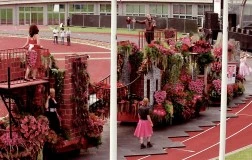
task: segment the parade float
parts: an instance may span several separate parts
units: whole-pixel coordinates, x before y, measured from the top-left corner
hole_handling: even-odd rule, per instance
[[[118,109],[118,121],[125,122],[138,122],[138,117],[137,110],[141,104],[141,100],[145,97],[149,98],[150,102],[152,118],[156,125],[161,125],[166,126],[171,124],[184,122],[200,115],[200,112],[206,110],[209,105],[213,105],[220,104],[221,74],[221,59],[222,51],[220,43],[213,46],[208,42],[203,39],[199,39],[195,40],[187,35],[178,39],[174,30],[168,31],[166,30],[165,34],[172,35],[171,37],[163,36],[165,38],[156,38],[152,43],[147,45],[141,50],[136,44],[129,41],[124,41],[118,42],[118,58],[117,62],[118,82]],[[239,54],[239,49],[238,42],[230,41],[228,53],[229,53],[228,65],[229,69],[228,80],[228,103],[236,96],[242,95],[244,91],[243,82],[243,77],[238,74]],[[109,105],[109,76],[95,85],[97,97],[102,104],[90,106],[94,112],[100,113],[105,111]]]
[[[44,159],[48,155],[52,156],[54,154],[101,145],[101,135],[103,130],[104,118],[109,117],[110,103],[110,75],[99,82],[90,84],[88,71],[87,70],[88,55],[69,55],[65,57],[65,64],[64,68],[58,68],[53,58],[46,49],[41,50],[41,67],[39,67],[39,75],[37,81],[24,82],[23,79],[26,66],[25,57],[27,50],[23,49],[0,50],[0,78],[0,89],[1,99],[8,110],[9,116],[0,120],[0,159],[36,159],[41,155],[44,149]],[[165,36],[157,37],[152,43],[147,45],[141,50],[137,44],[127,41],[118,42],[117,71],[118,76],[117,91],[117,101],[118,121],[125,122],[138,122],[138,108],[141,104],[142,99],[145,97],[149,98],[151,109],[151,116],[156,126],[166,126],[171,124],[184,122],[200,115],[200,112],[205,111],[210,104],[216,104],[220,103],[221,75],[221,70],[222,50],[220,45],[211,46],[209,43],[201,39],[195,40],[187,35],[178,39],[174,30],[165,30]],[[230,102],[235,97],[243,94],[244,90],[243,82],[245,78],[237,74],[238,68],[238,62],[236,57],[240,53],[238,42],[230,41],[229,49],[228,100]],[[61,118],[61,132],[57,134],[49,128],[48,121],[44,114],[44,105],[48,94],[49,88],[55,88],[56,92],[56,99],[59,103],[58,111]],[[91,95],[95,95],[96,99],[90,106],[89,103]]]

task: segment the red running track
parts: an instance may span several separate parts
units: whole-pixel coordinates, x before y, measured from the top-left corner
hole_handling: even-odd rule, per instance
[[[84,44],[72,43],[71,46],[64,45],[58,44],[53,44],[53,40],[45,40],[41,39],[41,44],[44,48],[48,48],[52,54],[56,58],[56,62],[60,69],[64,69],[64,57],[73,53],[89,54],[90,55],[90,59],[88,61],[88,68],[87,68],[89,75],[90,73],[91,82],[97,82],[109,75],[110,71],[110,50],[94,46],[86,45]],[[22,47],[25,43],[26,42],[26,38],[13,37],[1,37],[0,35],[0,50],[10,49],[14,48],[18,48]],[[7,111],[5,107],[3,107],[3,105],[1,101],[0,102],[0,117],[6,116],[7,115]]]
[[[202,132],[197,132],[197,134],[193,133],[192,136],[183,139],[179,138],[187,147],[181,148],[171,148],[166,150],[168,154],[162,155],[143,156],[131,157],[127,157],[127,160],[139,160],[137,159],[146,160],[207,160],[213,158],[218,157],[219,151],[219,137],[220,127],[219,122],[216,126],[209,128]],[[252,144],[252,135],[251,137],[252,129],[252,98],[246,104],[242,104],[238,106],[239,107],[231,111],[239,116],[236,118],[227,119],[226,149],[226,153],[228,153],[247,146]],[[252,158],[252,152],[251,154],[251,160]]]
[[[56,59],[57,64],[59,68],[64,69],[64,59],[65,55],[69,55],[74,53],[89,54],[90,58],[88,62],[88,74],[89,72],[91,78],[91,82],[97,82],[101,80],[110,74],[110,50],[94,46],[92,46],[84,44],[72,43],[71,46],[64,45],[58,44],[54,44],[52,40],[45,40],[41,39],[41,44],[44,48],[48,48],[52,54]],[[0,50],[2,50],[14,48],[18,48],[22,47],[25,43],[26,42],[26,38],[13,37],[0,37]]]

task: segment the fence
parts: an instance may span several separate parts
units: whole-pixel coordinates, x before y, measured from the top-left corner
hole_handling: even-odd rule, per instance
[[[157,29],[173,28],[180,32],[188,32],[186,33],[193,32],[197,32],[197,27],[198,27],[196,19],[182,19],[176,18],[158,17],[154,17],[155,21],[156,19]],[[77,14],[73,14],[72,17],[72,25],[76,26],[89,27],[96,27],[100,28],[105,27],[110,28],[111,26],[111,16],[105,15],[91,15]],[[126,28],[126,18],[129,16],[117,16],[117,27],[120,28]],[[134,29],[144,29],[145,26],[141,24],[135,23],[131,23],[131,28]],[[143,20],[147,17],[134,17],[130,16],[131,19]]]

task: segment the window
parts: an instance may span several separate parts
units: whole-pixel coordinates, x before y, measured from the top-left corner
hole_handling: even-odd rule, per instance
[[[65,12],[65,5],[64,4],[60,4],[59,6],[60,12]]]
[[[145,16],[145,5],[143,4],[126,4],[126,15],[141,16]]]
[[[151,4],[150,7],[150,14],[155,16],[158,17],[168,17],[168,6],[165,4]]]
[[[173,17],[176,18],[181,18],[185,19],[186,18],[191,19],[192,17],[192,5],[178,4],[174,4],[173,7]]]
[[[213,6],[211,5],[198,5],[198,14],[197,18],[198,22],[198,26],[204,27],[202,26],[204,19],[204,13],[208,11],[213,11]]]
[[[158,83],[158,79],[156,79],[156,91],[160,90],[159,89]]]
[[[211,5],[198,5],[198,15],[202,15],[203,16],[206,11],[213,11],[213,6]]]
[[[111,13],[111,5],[109,4],[100,4],[100,14],[103,15],[110,15]]]
[[[147,98],[150,99],[150,79],[147,79]]]
[[[69,15],[76,14],[74,13],[89,14],[94,14],[94,4],[70,4],[69,7]]]

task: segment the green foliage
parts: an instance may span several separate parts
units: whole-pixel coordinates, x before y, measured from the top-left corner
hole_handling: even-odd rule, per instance
[[[86,131],[89,119],[88,104],[88,99],[87,92],[88,88],[87,88],[90,81],[90,78],[88,73],[87,72],[87,66],[86,61],[83,61],[82,58],[76,58],[72,63],[72,71],[73,69],[72,75],[73,91],[74,89],[73,99],[72,99],[75,105],[75,111],[76,115],[74,115],[74,124],[75,126],[80,128],[81,130],[81,135],[84,136]]]
[[[101,137],[101,136],[97,137],[87,137],[88,143],[89,145],[94,146],[97,148],[100,147],[98,146],[102,144]]]
[[[131,54],[129,57],[129,61],[132,69],[133,69],[137,70],[140,66],[143,60],[143,53],[141,52],[139,52],[135,54]]]
[[[51,75],[55,78],[55,86],[54,86],[56,94],[56,99],[59,103],[63,103],[64,102],[63,99],[64,83],[64,79],[65,71],[63,70],[55,69],[51,69],[51,73],[50,71]]]
[[[214,57],[211,52],[207,52],[209,53],[205,53],[199,54],[197,62],[198,64],[199,65],[204,67],[204,66],[209,64],[213,62],[214,61]]]
[[[168,83],[174,83],[178,81],[179,77],[183,64],[183,59],[181,55],[177,54],[176,55],[168,56],[167,57],[167,66],[165,70],[165,74],[162,75],[162,85],[164,85]]]

